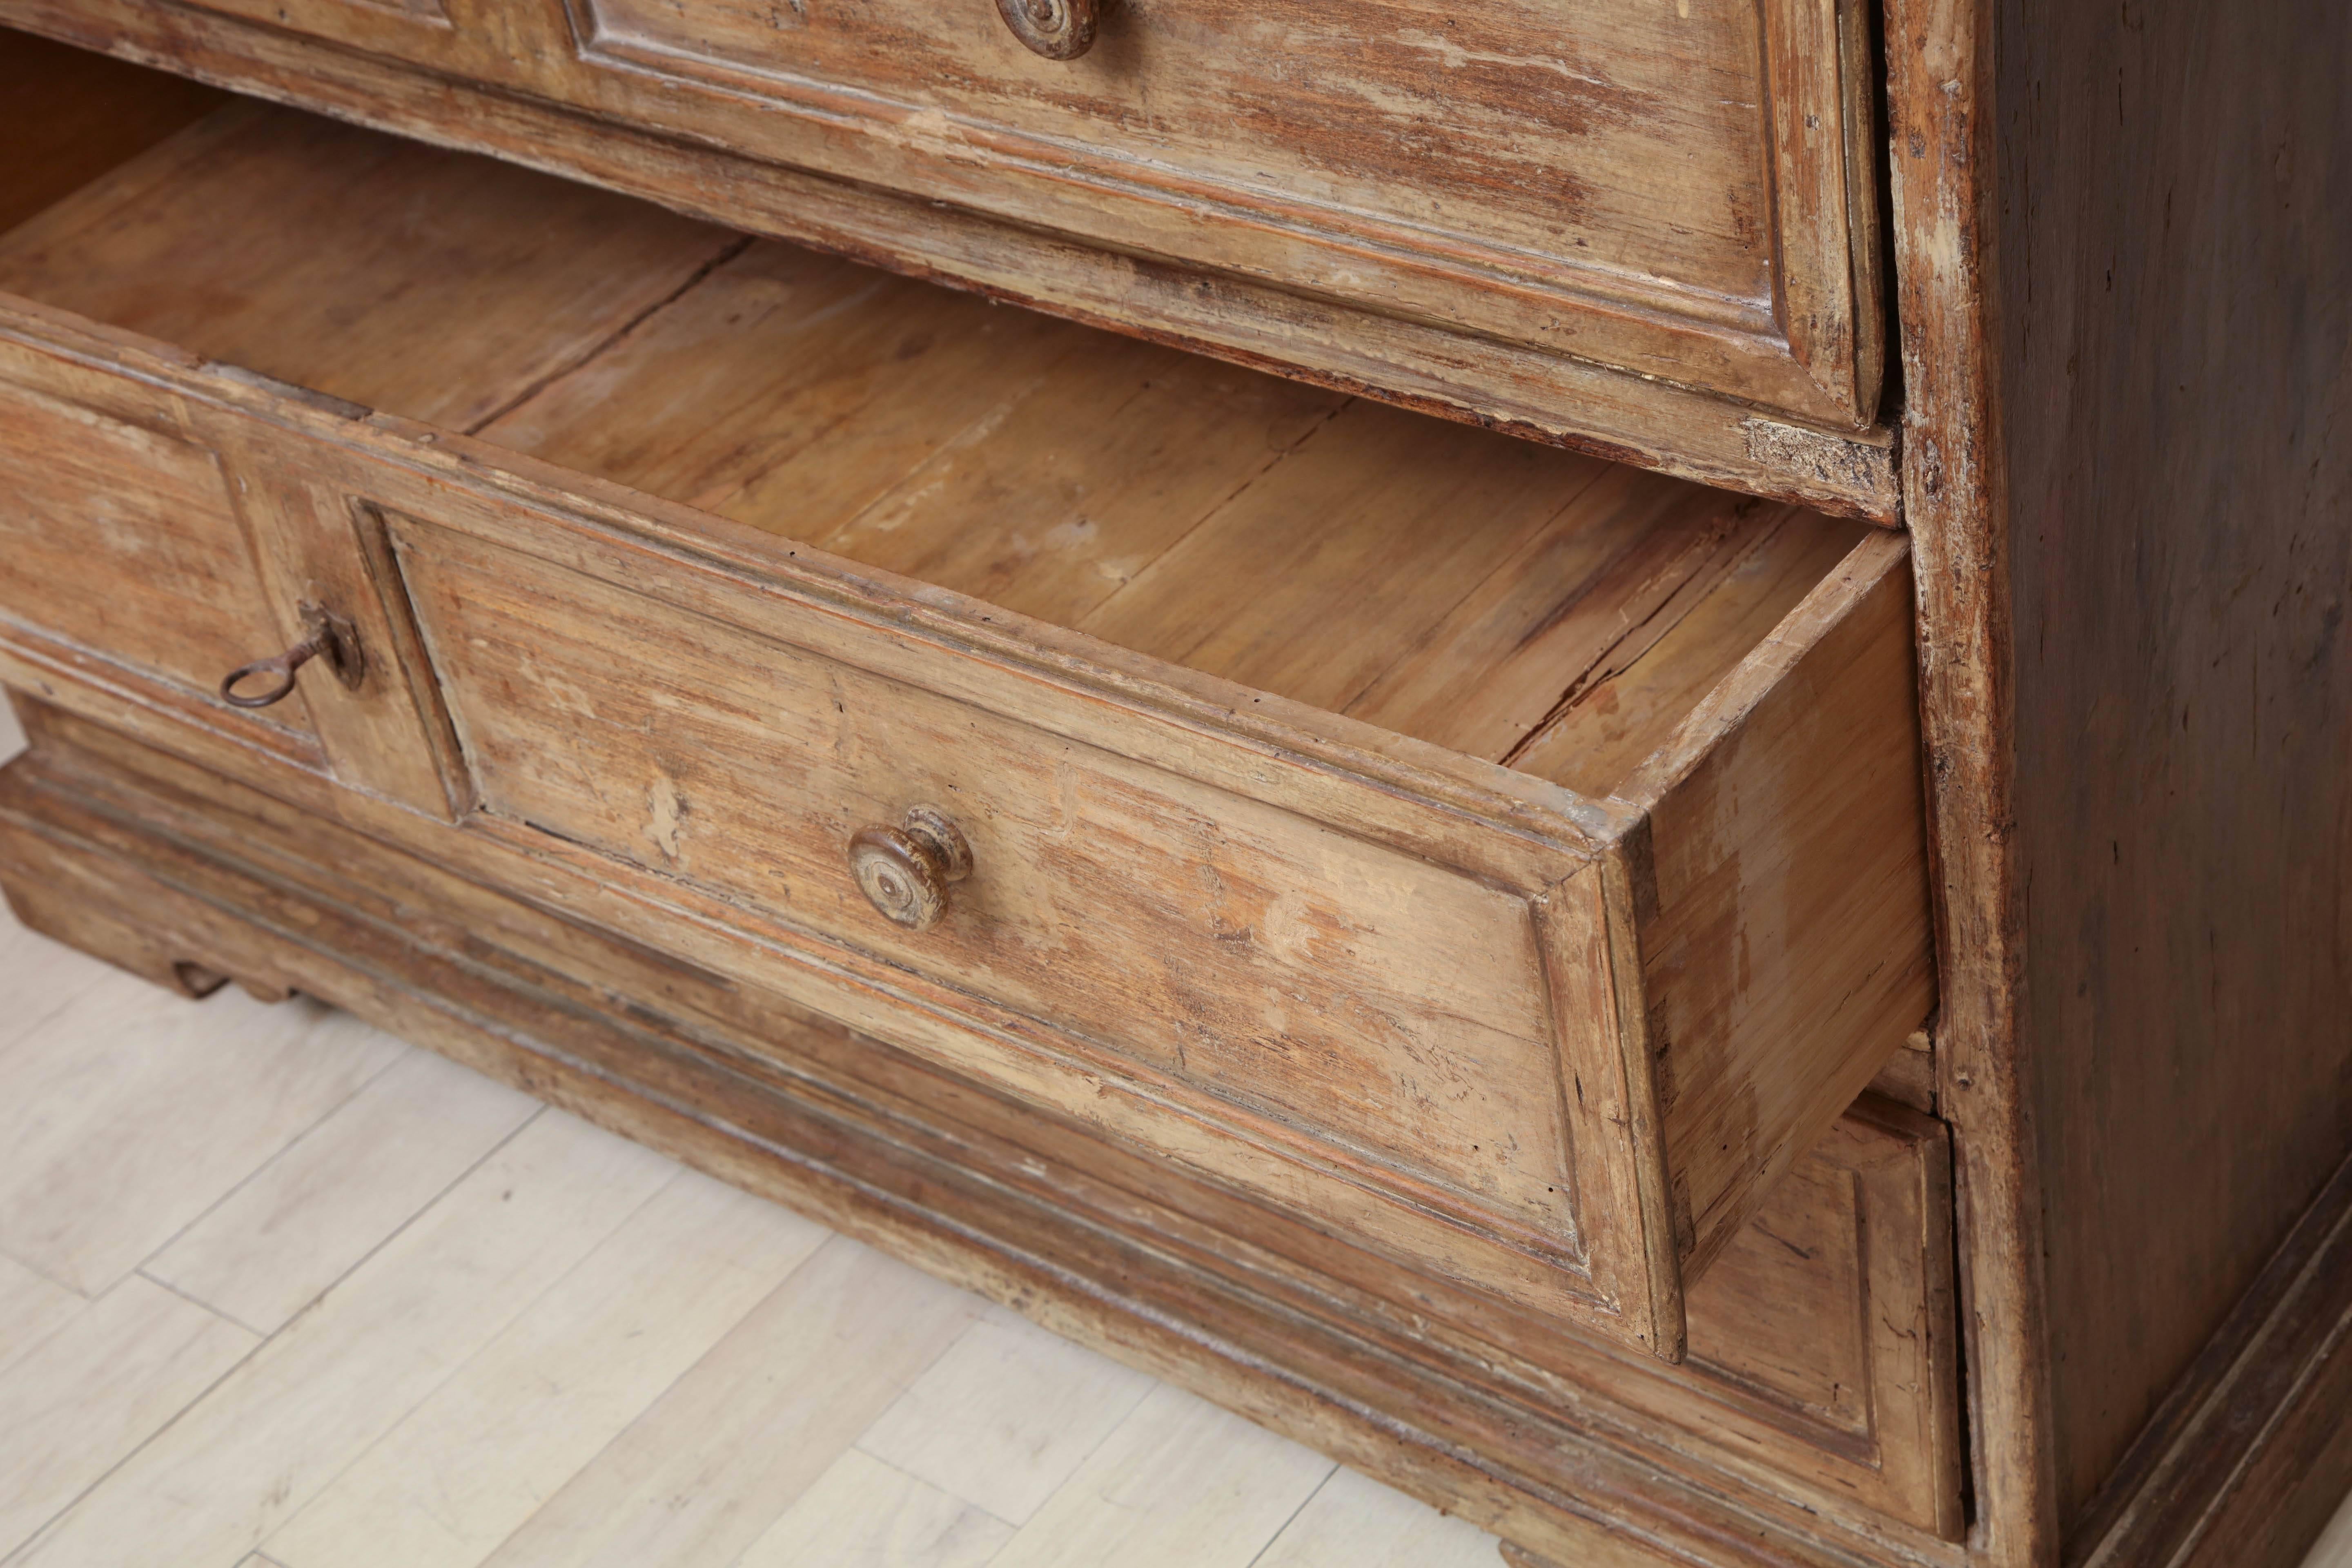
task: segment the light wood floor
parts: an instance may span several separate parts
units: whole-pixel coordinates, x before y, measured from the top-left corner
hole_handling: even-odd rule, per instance
[[[1493,1538],[1206,1404],[841,1237],[306,1000],[268,1007],[232,989],[194,1005],[23,931],[0,910],[0,1563],[50,1568],[1494,1568]],[[2352,1506],[2310,1558],[2311,1568],[2352,1568]],[[0,758],[18,744],[0,705]]]

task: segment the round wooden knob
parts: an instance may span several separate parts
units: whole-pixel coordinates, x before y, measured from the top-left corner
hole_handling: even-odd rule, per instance
[[[936,807],[918,806],[909,810],[898,826],[872,825],[859,828],[850,838],[847,852],[849,868],[862,891],[878,911],[897,924],[914,931],[926,931],[938,923],[947,910],[949,886],[969,876],[973,862],[969,845],[952,821]]]
[[[1108,0],[997,0],[998,10],[1007,26],[1028,48],[1045,58],[1059,60],[1073,59],[1086,53],[1095,42],[1101,11],[1108,8]]]

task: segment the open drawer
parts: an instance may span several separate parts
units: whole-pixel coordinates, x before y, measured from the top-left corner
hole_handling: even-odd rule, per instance
[[[190,734],[238,738],[256,773],[305,767],[345,784],[349,819],[711,973],[741,975],[1450,1282],[1679,1356],[1684,1292],[1932,1005],[1906,542],[1900,536],[1410,415],[706,227],[619,198],[289,112],[240,104],[193,123],[0,237],[0,678],[184,749]],[[220,701],[211,674],[335,630],[259,719]],[[247,731],[299,700],[303,721],[267,745]]]

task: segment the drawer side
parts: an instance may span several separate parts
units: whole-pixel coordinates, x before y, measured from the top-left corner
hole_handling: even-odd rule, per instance
[[[1796,609],[1625,787],[1650,805],[1645,855],[1633,855],[1633,903],[1648,1003],[1646,1019],[1685,1269],[1697,1276],[1793,1164],[1896,1051],[1934,1004],[1933,953],[1907,545],[1900,536],[1870,535]]]

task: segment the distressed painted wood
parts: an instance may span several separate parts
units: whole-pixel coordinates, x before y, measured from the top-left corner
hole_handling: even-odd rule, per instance
[[[1937,1110],[1952,1124],[1968,1359],[1971,1468],[1980,1501],[1970,1531],[1973,1553],[1999,1568],[2037,1568],[2057,1558],[2062,1535],[2053,1482],[2042,1205],[2019,1028],[2026,886],[2015,846],[2018,804],[2012,747],[2015,700],[2007,468],[1999,455],[2005,409],[1995,341],[2004,276],[1999,265],[2000,124],[1995,92],[1997,6],[1973,0],[1887,0],[1895,270],[1904,382],[1906,510],[1918,564],[1918,641],[1935,859],[1939,1002],[1934,1028]]]
[[[1428,861],[1045,728],[995,704],[945,700],[916,680],[887,680],[797,650],[810,634],[767,615],[737,630],[522,554],[401,518],[394,525],[404,575],[486,817],[674,878],[1034,1019],[1053,1031],[1022,1049],[942,1047],[952,1062],[1198,1163],[1379,1231],[1410,1222],[1360,1206],[1365,1188],[1558,1253],[1571,1273],[1580,1226],[1531,898],[1577,870],[1572,861],[1514,895]],[[971,845],[973,868],[935,929],[903,931],[870,909],[845,861],[853,834],[924,803],[940,805]],[[1462,941],[1442,965],[1425,951],[1424,921]],[[1129,1097],[1184,1108],[1179,1126]]]
[[[228,4],[215,8],[298,28],[662,131],[695,134],[764,161],[932,197],[1017,222],[1463,326],[1533,347],[1717,388],[1818,422],[1864,426],[1876,413],[1880,336],[1873,185],[1848,174],[1873,144],[1866,14],[1822,0],[1636,12],[1585,4],[1565,17],[1527,4],[1466,19],[1434,5],[1297,9],[1117,7],[1087,58],[1045,65],[1019,48],[987,5],[897,11],[814,4],[781,28],[759,8],[713,0],[683,8],[597,0],[511,11],[497,23],[462,12],[440,29],[332,0],[287,12]],[[1425,131],[1436,104],[1450,114],[1442,156]]]
[[[11,618],[124,666],[197,707],[221,707],[225,724],[270,732],[274,743],[295,755],[315,748],[310,715],[301,694],[251,717],[232,714],[215,696],[219,681],[234,668],[286,645],[284,631],[265,594],[263,574],[231,476],[217,452],[167,404],[131,385],[68,373],[57,376],[0,376],[0,417],[9,436],[0,446],[0,479],[10,498],[0,512],[0,605]]]
[[[1866,83],[1861,6],[1822,0],[1776,0],[1762,11],[1708,3],[1691,15],[1590,5],[1576,51],[1547,53],[1533,5],[1479,16],[1472,40],[1435,5],[1364,6],[1356,16],[1126,6],[1127,37],[1066,65],[1028,56],[984,5],[906,21],[828,6],[795,33],[811,75],[744,74],[725,55],[782,37],[748,9],[711,5],[665,42],[668,14],[600,21],[557,7],[461,6],[457,17],[320,0],[287,27],[226,5],[166,16],[144,0],[8,0],[0,20],[398,130],[552,168],[692,213],[1351,391],[1843,513],[1892,522],[1899,512],[1889,428],[1875,419],[1883,348]],[[1234,70],[1256,48],[1308,68],[1326,114],[1351,105],[1336,137],[1302,136],[1279,122],[1289,96]],[[1421,148],[1426,110],[1471,84],[1493,173],[1464,179],[1459,156]],[[965,62],[938,77],[903,58],[908,39]],[[969,103],[921,104],[902,96],[913,79]]]

